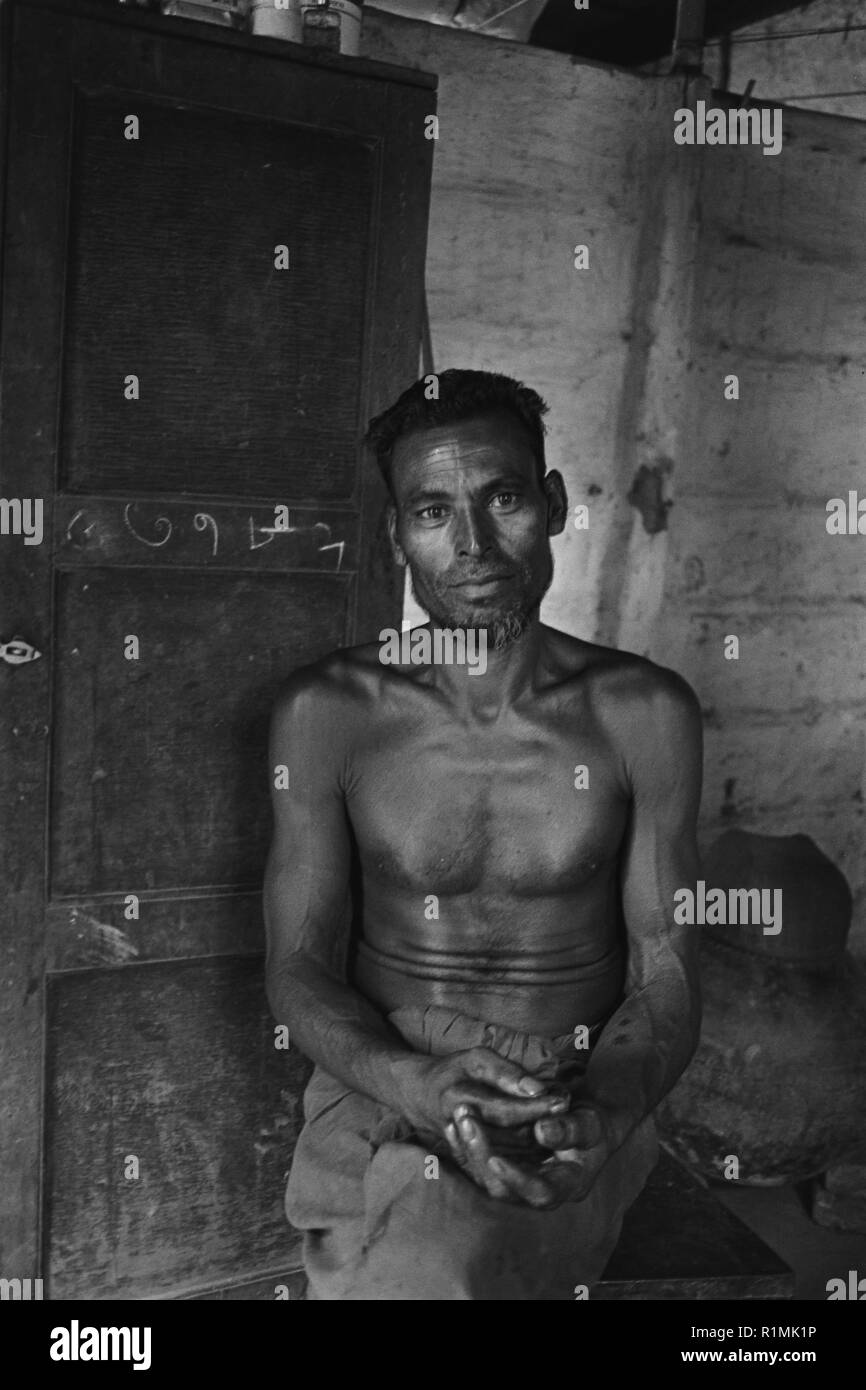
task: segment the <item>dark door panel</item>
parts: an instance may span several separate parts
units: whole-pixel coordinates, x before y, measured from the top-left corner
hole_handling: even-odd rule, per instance
[[[47,1297],[261,1297],[298,1267],[297,1241],[282,1218],[282,1198],[307,1066],[295,1051],[278,1049],[264,994],[260,886],[270,827],[266,734],[271,701],[289,672],[337,646],[374,638],[382,626],[399,626],[403,585],[384,548],[385,492],[360,443],[365,422],[417,376],[432,143],[424,138],[425,118],[436,106],[432,77],[160,17],[46,0],[13,0],[3,7],[8,59],[4,111],[8,150],[4,235],[0,494],[44,501],[44,540],[0,539],[0,642],[21,636],[40,654],[22,665],[0,664],[0,847],[2,883],[0,1026],[0,1265],[6,1278],[44,1277]]]

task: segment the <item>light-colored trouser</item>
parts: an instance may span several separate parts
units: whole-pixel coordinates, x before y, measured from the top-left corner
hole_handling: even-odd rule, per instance
[[[658,1150],[653,1120],[647,1118],[607,1162],[586,1199],[545,1212],[495,1200],[482,1191],[445,1156],[448,1151],[419,1135],[394,1111],[354,1092],[317,1066],[304,1096],[305,1125],[297,1143],[286,1195],[286,1213],[292,1225],[303,1231],[309,1299],[331,1300],[569,1300],[598,1280],[618,1240],[624,1212],[639,1194],[657,1160]],[[402,1008],[389,1015],[389,1022],[415,1050],[440,1056],[478,1046],[489,1047],[544,1079],[553,1079],[564,1062],[585,1061],[589,1054],[575,1052],[573,1034],[550,1040],[462,1015],[436,1005],[425,1008]]]

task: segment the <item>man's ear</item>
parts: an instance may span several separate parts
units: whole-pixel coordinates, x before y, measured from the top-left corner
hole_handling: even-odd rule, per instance
[[[548,512],[547,534],[551,536],[558,535],[564,531],[568,510],[567,495],[563,479],[558,471],[553,470],[545,475],[542,485],[547,498]]]
[[[397,511],[393,502],[388,502],[386,510],[386,521],[389,540],[393,558],[398,565],[405,567],[408,563],[407,558],[397,538]]]

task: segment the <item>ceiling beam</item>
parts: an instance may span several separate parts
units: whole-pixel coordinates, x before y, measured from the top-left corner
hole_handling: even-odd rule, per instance
[[[462,28],[491,36],[527,42],[533,26],[546,6],[546,0],[494,0],[368,0],[372,8],[380,8],[412,19]]]
[[[532,29],[529,42],[535,45],[605,62],[628,66],[650,62],[669,55],[673,50],[678,0],[592,0],[588,10],[576,10],[572,0],[549,0]],[[705,0],[705,39],[716,38],[779,13],[803,8],[803,0]]]
[[[671,71],[699,72],[702,66],[705,29],[706,0],[677,0],[677,6],[674,35],[672,44]]]

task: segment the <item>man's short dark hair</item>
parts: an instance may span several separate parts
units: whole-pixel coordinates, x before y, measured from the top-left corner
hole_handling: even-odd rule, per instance
[[[438,398],[428,399],[428,388],[434,373],[421,378],[405,391],[396,402],[370,422],[365,439],[374,452],[389,491],[393,495],[391,468],[394,445],[399,438],[414,431],[434,428],[491,414],[504,412],[516,417],[527,431],[537,464],[539,482],[543,479],[546,469],[544,442],[545,428],[542,417],[549,409],[540,395],[520,382],[503,374],[467,369],[449,369],[434,376],[438,386]]]

